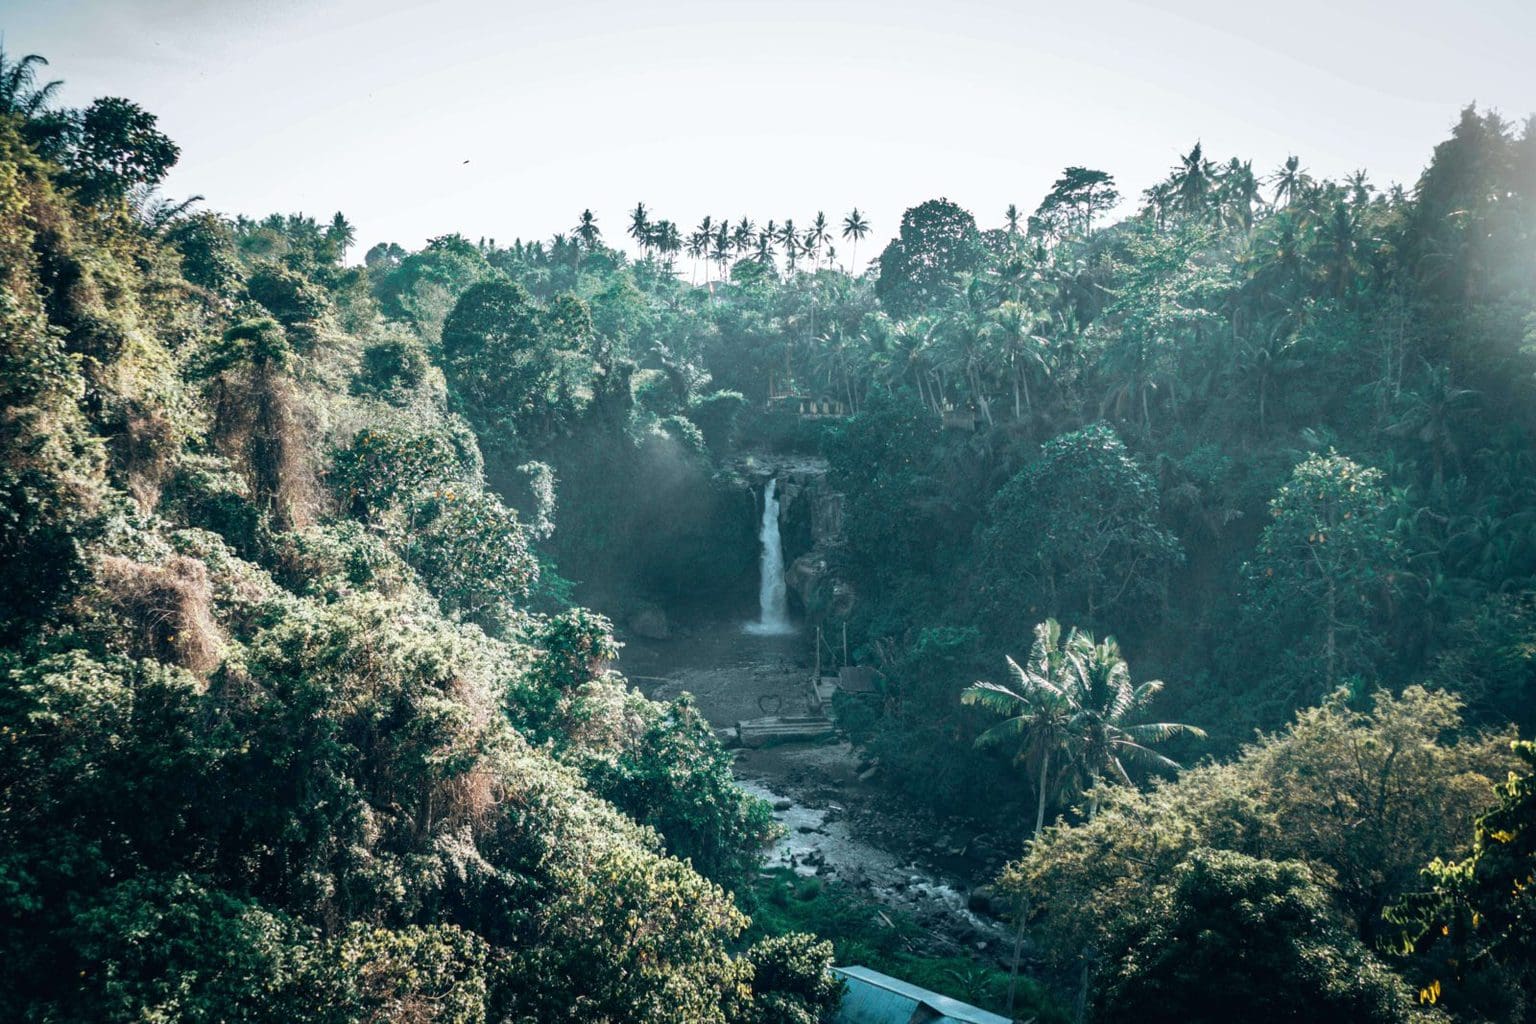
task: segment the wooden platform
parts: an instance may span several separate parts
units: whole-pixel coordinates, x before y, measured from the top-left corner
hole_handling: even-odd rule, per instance
[[[819,741],[833,734],[833,723],[825,717],[809,717],[766,716],[761,718],[739,721],[736,727],[737,738],[742,746],[752,748],[778,743]]]

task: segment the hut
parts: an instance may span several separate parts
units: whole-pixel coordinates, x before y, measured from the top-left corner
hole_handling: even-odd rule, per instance
[[[839,670],[837,681],[837,688],[845,693],[856,694],[877,693],[879,689],[877,682],[878,671],[874,667],[846,665]]]
[[[833,1024],[975,1024],[1012,1024],[1008,1018],[896,979],[862,966],[834,967],[832,972],[845,982],[845,991]]]

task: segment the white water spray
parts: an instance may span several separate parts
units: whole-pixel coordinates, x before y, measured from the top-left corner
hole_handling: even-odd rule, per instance
[[[760,611],[759,620],[746,626],[748,632],[760,635],[779,635],[793,632],[793,627],[789,619],[779,519],[780,505],[777,496],[777,479],[770,478],[764,490],[764,505],[760,531],[761,552],[760,575]]]

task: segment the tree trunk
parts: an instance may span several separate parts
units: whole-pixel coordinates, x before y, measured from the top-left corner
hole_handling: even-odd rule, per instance
[[[1034,830],[1034,837],[1037,841],[1043,829],[1046,804],[1051,754],[1049,748],[1044,752],[1038,789],[1037,804],[1037,815]]]
[[[1016,909],[1017,918],[1007,999],[1007,1010],[1011,1015],[1015,1002],[1016,986],[1021,963],[1023,944],[1029,908],[1027,898],[1021,898]],[[1032,839],[1037,842],[1043,830],[1051,756],[1048,747],[1044,753],[1041,767],[1037,801],[1037,814]]]
[[[993,425],[993,420],[990,411],[989,404],[982,389],[978,373],[972,364],[968,369],[972,389],[980,407],[983,417],[990,429]]]
[[[1327,617],[1325,647],[1326,681],[1327,692],[1332,692],[1335,685],[1336,669],[1336,614],[1337,596],[1335,583],[1331,579],[1327,585],[1326,600],[1326,611]]]
[[[1084,1024],[1086,1019],[1089,983],[1091,979],[1091,960],[1090,951],[1086,946],[1081,955],[1081,970],[1079,988],[1076,999],[1075,1012],[1075,1018],[1076,1024]]]

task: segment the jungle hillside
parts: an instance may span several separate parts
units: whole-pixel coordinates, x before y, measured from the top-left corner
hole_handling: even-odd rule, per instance
[[[1301,155],[1270,167],[1184,139],[1161,181],[1126,195],[1112,170],[1066,163],[1047,192],[989,211],[918,196],[895,224],[857,210],[786,210],[771,220],[722,209],[575,209],[554,237],[361,243],[345,213],[221,214],[220,200],[161,191],[183,151],[148,108],[121,96],[66,107],[43,56],[0,53],[0,1019],[22,1022],[421,1022],[758,1024],[852,1020],[836,967],[867,965],[1019,1021],[1536,1023],[1536,117],[1515,121],[1472,103],[1423,146],[1422,173],[1401,184],[1314,175]],[[907,813],[902,864],[938,851],[973,930],[951,942],[923,914],[929,888],[901,883],[908,916],[805,859],[769,857],[824,830],[785,818],[818,780],[780,770],[793,801],[742,789],[749,724],[791,718],[779,703],[726,715],[730,694],[679,693],[681,658],[733,659],[760,640],[746,627],[779,626],[772,663],[817,703],[811,765],[836,763],[870,821]]]

